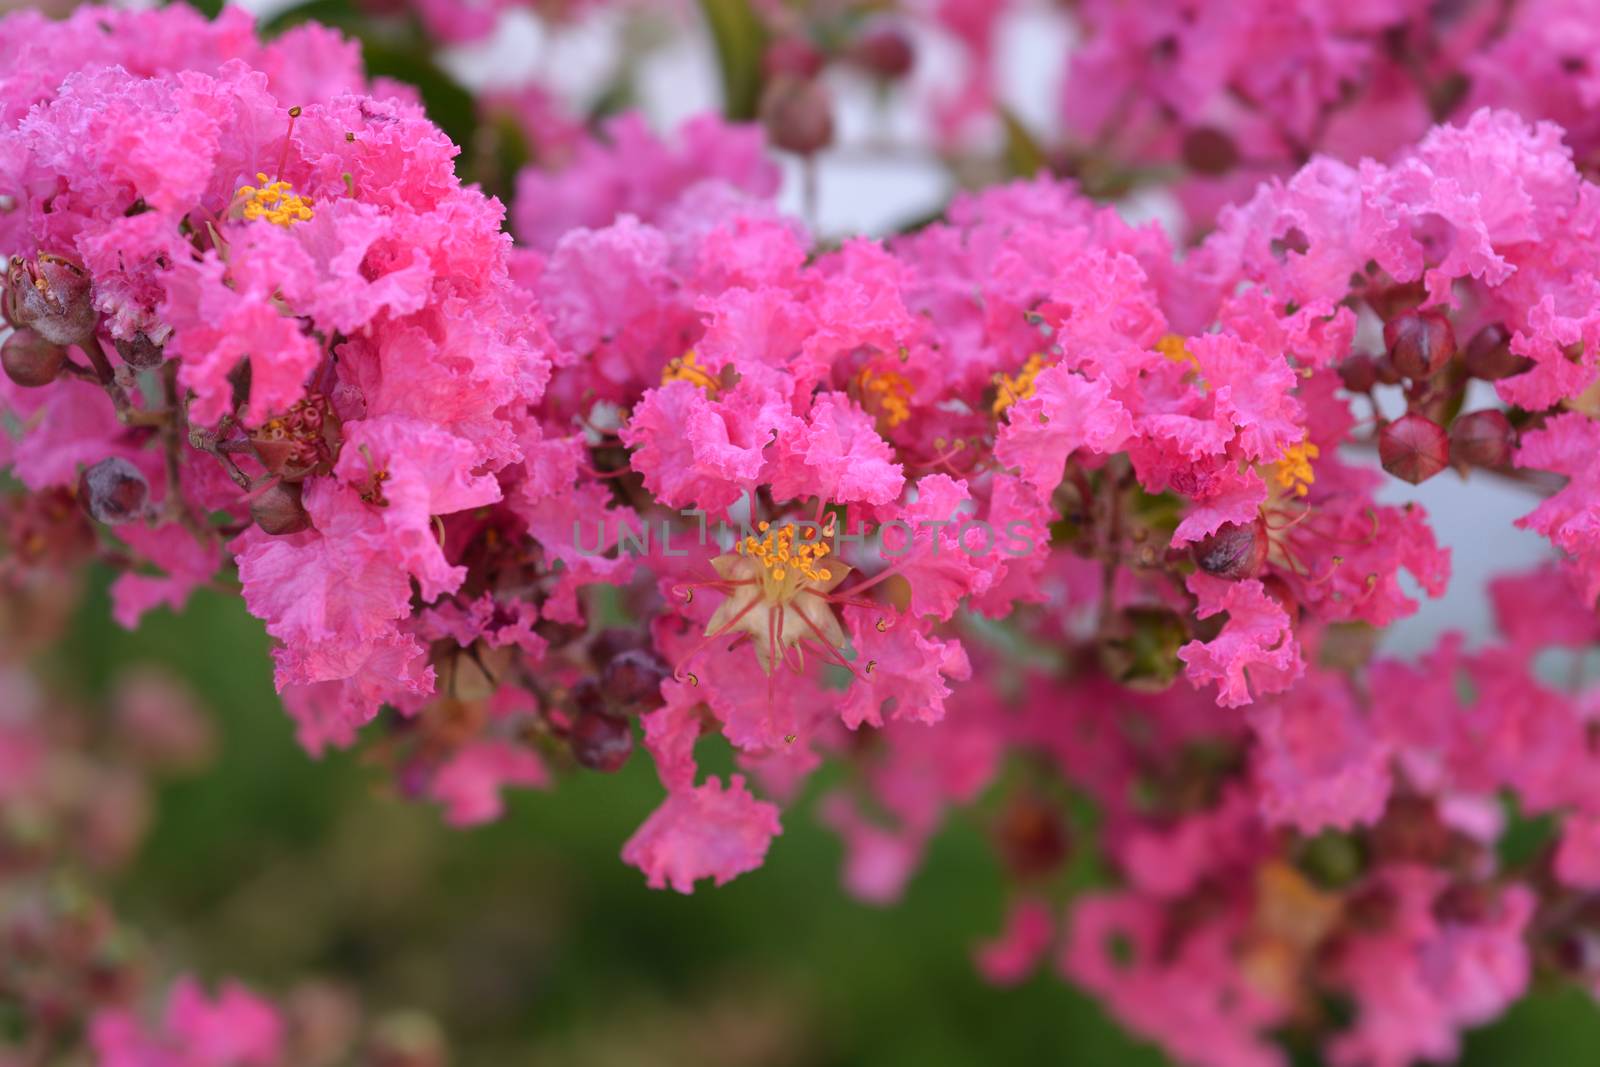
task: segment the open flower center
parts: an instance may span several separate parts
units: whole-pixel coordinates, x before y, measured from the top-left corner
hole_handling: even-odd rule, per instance
[[[830,545],[823,541],[797,543],[796,526],[786,526],[774,531],[768,522],[761,522],[758,528],[764,537],[746,536],[737,547],[737,552],[758,561],[762,569],[759,576],[764,594],[772,603],[785,603],[793,599],[801,589],[810,583],[823,583],[830,579],[832,570],[822,559],[830,553]]]
[[[1293,492],[1297,496],[1303,497],[1308,494],[1310,485],[1315,482],[1315,473],[1311,462],[1321,455],[1318,447],[1307,439],[1286,450],[1284,457],[1273,466],[1273,477],[1278,486],[1285,491]]]
[[[808,644],[830,662],[844,663],[839,652],[847,641],[833,609],[832,592],[852,569],[832,555],[829,543],[800,539],[793,525],[775,529],[763,521],[758,528],[761,536],[746,536],[734,550],[710,560],[720,580],[710,584],[728,595],[708,622],[705,632],[707,642],[726,637],[749,637],[760,667],[770,675],[775,664],[786,664],[797,670],[804,664],[804,649]],[[822,527],[823,534],[831,537],[831,525]]]
[[[1035,353],[1030,355],[1022,370],[1015,375],[1007,375],[1002,372],[995,375],[997,394],[992,407],[992,413],[998,416],[1015,403],[1033,396],[1035,388],[1035,381],[1040,372],[1048,366],[1042,354]]]
[[[267,174],[258,172],[257,179],[262,184],[258,186],[242,185],[235,195],[236,202],[241,205],[242,217],[246,220],[264,219],[273,224],[287,227],[313,218],[312,201],[293,192],[291,183],[280,180],[269,180]]]
[[[1187,364],[1198,372],[1199,364],[1197,359],[1187,347],[1184,339],[1181,335],[1169,333],[1160,338],[1154,348],[1169,361]]]
[[[862,406],[877,418],[882,428],[892,428],[908,420],[910,415],[911,384],[907,378],[892,370],[878,370],[867,366],[856,375],[855,381]]]
[[[718,391],[721,385],[720,380],[707,369],[699,364],[697,354],[692,349],[682,356],[671,359],[662,372],[661,380],[663,385],[675,381],[687,381],[713,395]]]

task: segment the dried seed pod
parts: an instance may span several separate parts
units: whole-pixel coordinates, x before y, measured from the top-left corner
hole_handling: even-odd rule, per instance
[[[13,327],[32,329],[48,341],[60,345],[81,345],[90,341],[97,328],[99,316],[92,303],[91,277],[80,267],[58,256],[41,254],[31,261],[16,256],[9,263],[3,302],[4,317]]]
[[[250,516],[257,526],[269,535],[286,535],[300,532],[310,527],[311,520],[303,505],[301,484],[279,481],[260,493],[250,502]]]
[[[80,502],[92,519],[112,527],[136,520],[146,515],[149,501],[149,486],[145,477],[132,463],[120,457],[109,457],[85,469],[80,477],[78,491]]]
[[[146,333],[138,332],[131,338],[115,338],[114,344],[118,353],[126,364],[137,369],[152,369],[161,365],[165,358],[163,346],[154,342]]]
[[[1264,524],[1260,519],[1247,523],[1225,523],[1217,531],[1193,545],[1192,552],[1197,565],[1208,574],[1232,580],[1253,577],[1259,574],[1265,563],[1269,547]]]

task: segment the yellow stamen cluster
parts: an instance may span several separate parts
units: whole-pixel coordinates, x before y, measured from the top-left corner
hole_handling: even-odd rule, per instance
[[[1034,394],[1036,377],[1047,365],[1039,352],[1030,355],[1024,367],[1018,374],[1011,376],[1001,373],[996,374],[994,379],[997,386],[997,393],[993,406],[993,414],[999,415],[1016,402],[1030,397]]]
[[[772,580],[783,583],[792,572],[809,581],[826,581],[830,574],[816,566],[830,552],[830,544],[821,541],[796,545],[796,526],[785,526],[775,532],[770,529],[770,523],[762,522],[757,529],[766,536],[758,540],[755,536],[746,536],[739,546],[739,551],[758,560]]]
[[[1199,369],[1198,359],[1187,349],[1183,336],[1176,334],[1166,334],[1157,343],[1155,347],[1157,351],[1170,361],[1186,363],[1195,369]]]
[[[714,393],[720,388],[720,380],[699,364],[696,353],[691,349],[682,356],[672,359],[663,370],[661,380],[663,385],[675,381],[687,381],[707,392]]]
[[[257,173],[260,186],[242,186],[235,195],[235,199],[242,202],[242,217],[246,220],[264,219],[274,224],[287,227],[296,222],[308,221],[314,217],[310,200],[294,193],[290,183],[280,180],[269,181],[266,173]]]
[[[891,428],[905,422],[910,416],[910,405],[911,385],[907,378],[893,371],[879,371],[868,367],[858,373],[856,380],[863,406],[876,415],[885,427]]]
[[[1321,455],[1318,447],[1307,439],[1287,449],[1283,458],[1274,465],[1274,479],[1282,489],[1293,491],[1295,495],[1303,497],[1308,494],[1310,485],[1314,483],[1316,477],[1311,463]]]

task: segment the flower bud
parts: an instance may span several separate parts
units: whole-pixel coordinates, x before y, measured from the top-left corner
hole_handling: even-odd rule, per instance
[[[1195,561],[1202,571],[1213,576],[1233,580],[1253,577],[1259,574],[1265,563],[1269,547],[1264,525],[1259,518],[1250,523],[1225,523],[1217,531],[1195,544],[1192,550]]]
[[[1449,434],[1451,455],[1456,462],[1491,469],[1502,469],[1510,466],[1515,438],[1514,430],[1503,412],[1491,409],[1458,416],[1451,425]]]
[[[1436,423],[1426,417],[1413,413],[1387,424],[1379,435],[1379,453],[1383,470],[1412,484],[1419,484],[1443,470],[1449,464],[1449,442],[1444,430]]]
[[[1354,393],[1369,393],[1379,382],[1379,368],[1376,360],[1370,354],[1358,353],[1348,357],[1339,365],[1338,372],[1342,383],[1347,390]]]
[[[1384,322],[1416,310],[1427,297],[1427,290],[1420,280],[1407,283],[1376,284],[1366,293],[1366,301]]]
[[[120,457],[109,457],[84,470],[80,477],[78,488],[79,501],[91,518],[105,525],[120,525],[141,518],[146,512],[149,499],[149,485],[143,474],[130,462]]]
[[[577,716],[570,730],[569,743],[576,760],[587,768],[605,773],[615,773],[626,763],[633,749],[634,738],[627,720],[609,714],[587,712]]]
[[[886,81],[900,80],[910,73],[915,63],[915,55],[911,41],[903,31],[893,26],[884,25],[867,30],[856,41],[850,52],[851,59],[864,70]]]
[[[832,99],[827,89],[819,80],[780,76],[768,85],[761,104],[761,118],[771,143],[777,147],[804,156],[810,156],[831,144],[834,136]]]
[[[1042,878],[1059,869],[1068,857],[1070,845],[1067,827],[1059,811],[1044,796],[1026,791],[1015,796],[1003,811],[995,827],[995,841],[1002,858],[1010,872],[1019,879]]]
[[[66,366],[67,356],[65,348],[47,340],[32,329],[20,328],[13,331],[0,348],[0,359],[6,375],[17,385],[31,388],[44,386],[54,381]]]
[[[57,256],[42,254],[34,260],[12,259],[8,268],[3,304],[4,317],[13,327],[33,329],[46,340],[59,345],[80,345],[91,339],[98,325],[98,312],[93,308],[90,276],[82,268]]]
[[[819,74],[825,65],[825,57],[815,45],[801,37],[786,37],[777,40],[768,46],[763,55],[763,68],[768,77],[774,79],[786,77],[809,79]]]
[[[615,657],[628,650],[646,648],[649,644],[648,634],[639,629],[618,627],[608,627],[595,634],[590,646],[590,657],[597,669],[603,667]]]
[[[1392,386],[1401,384],[1403,379],[1400,373],[1395,369],[1394,365],[1387,352],[1385,352],[1373,357],[1373,362],[1379,384]]]
[[[310,527],[310,518],[303,505],[301,484],[279,481],[255,497],[250,503],[250,516],[258,527],[269,535],[286,535],[300,532]]]
[[[130,339],[118,338],[114,339],[115,346],[120,356],[127,365],[136,369],[152,369],[161,365],[165,358],[163,346],[154,342],[145,332],[139,331]]]
[[[1473,377],[1487,381],[1495,381],[1523,373],[1533,367],[1533,361],[1527,357],[1514,353],[1510,347],[1510,333],[1504,325],[1496,323],[1484,327],[1478,331],[1468,343],[1464,356],[1465,369]]]
[[[615,705],[638,705],[659,700],[660,685],[670,672],[666,665],[653,653],[645,649],[630,649],[617,654],[605,667],[601,677],[601,688],[605,696]]]
[[[574,685],[571,695],[573,703],[579,716],[605,713],[607,709],[605,699],[595,678],[590,677],[581,679]]]
[[[1459,923],[1469,925],[1478,925],[1489,921],[1498,910],[1495,891],[1491,886],[1479,883],[1458,882],[1448,887],[1435,898],[1432,908],[1434,919],[1444,923]]]
[[[1432,799],[1411,794],[1392,797],[1381,821],[1370,832],[1371,845],[1376,859],[1383,862],[1440,865],[1448,857],[1452,846],[1452,831],[1440,816]]]
[[[1202,126],[1189,129],[1184,135],[1181,148],[1184,164],[1199,174],[1213,176],[1225,174],[1233,170],[1240,162],[1240,152],[1234,139],[1224,131],[1213,127]]]
[[[1408,312],[1392,319],[1384,326],[1384,339],[1395,370],[1404,377],[1414,380],[1427,379],[1442,370],[1457,350],[1452,326],[1447,318],[1434,312]]]

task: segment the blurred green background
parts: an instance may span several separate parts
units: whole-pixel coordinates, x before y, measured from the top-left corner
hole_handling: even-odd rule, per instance
[[[1047,972],[1018,989],[988,988],[971,969],[970,946],[999,928],[1003,898],[1000,875],[976,816],[961,817],[939,838],[902,904],[885,910],[856,903],[838,888],[840,846],[803,804],[789,811],[765,867],[721,889],[703,888],[692,896],[652,891],[617,857],[621,844],[660,798],[659,784],[642,754],[619,775],[577,774],[551,793],[516,793],[502,822],[469,832],[448,829],[432,806],[405,802],[387,791],[383,774],[347,752],[312,761],[300,751],[272,691],[266,638],[238,600],[203,591],[181,617],[159,612],[136,634],[110,624],[103,586],[96,586],[55,662],[74,685],[99,693],[119,668],[140,660],[167,664],[194,686],[216,718],[222,745],[211,770],[163,788],[153,829],[134,868],[117,879],[114,897],[123,917],[171,955],[168,965],[215,978],[231,973],[272,994],[312,974],[352,983],[373,1015],[407,1007],[429,1011],[445,1024],[459,1067],[525,1064],[868,1065],[883,1067],[1029,1062],[1128,1067],[1166,1062],[1149,1047],[1124,1035],[1088,1000]],[[1466,1062],[1477,1066],[1600,1063],[1600,1015],[1582,991],[1540,993],[1470,1040]]]

